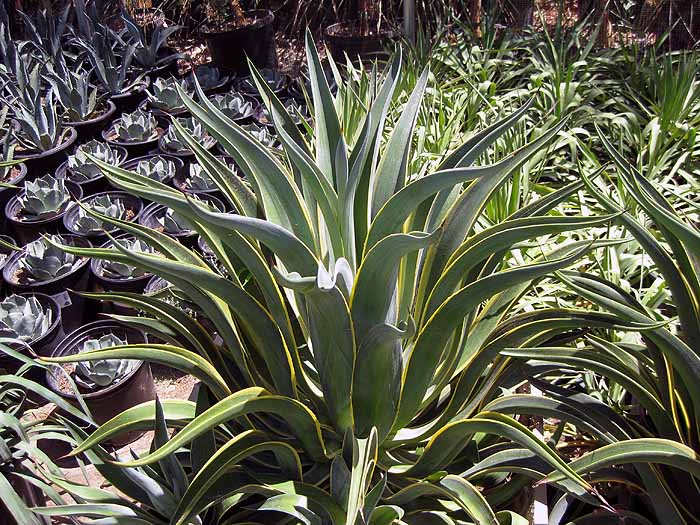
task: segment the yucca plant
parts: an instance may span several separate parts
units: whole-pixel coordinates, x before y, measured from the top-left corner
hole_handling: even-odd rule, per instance
[[[413,180],[407,169],[415,121],[429,74],[423,72],[384,145],[385,118],[400,78],[401,60],[398,56],[388,67],[365,114],[357,139],[349,149],[311,36],[306,39],[315,115],[313,151],[284,107],[254,69],[253,75],[277,127],[289,166],[213,106],[198,88],[199,104],[180,92],[189,110],[226,149],[251,184],[252,192],[175,121],[174,125],[236,213],[216,213],[167,186],[131,172],[101,164],[113,185],[175,210],[193,225],[226,273],[161,232],[105,217],[100,218],[150,243],[159,254],[65,248],[68,252],[140,266],[173,284],[207,317],[208,330],[178,309],[149,296],[114,293],[102,296],[158,316],[158,325],[136,317],[126,321],[150,327],[169,343],[129,346],[63,358],[59,362],[120,358],[149,360],[189,371],[203,382],[198,403],[164,400],[161,406],[150,403],[126,411],[90,435],[75,452],[87,450],[119,432],[152,426],[180,428],[169,440],[164,431],[156,449],[118,464],[161,479],[160,485],[145,490],[122,477],[114,480],[120,491],[141,504],[126,511],[133,519],[156,524],[259,522],[268,511],[310,523],[421,523],[438,518],[446,523],[526,523],[512,511],[493,511],[530,483],[520,466],[510,464],[510,475],[491,480],[465,473],[478,464],[482,454],[495,448],[520,448],[547,467],[533,475],[540,481],[557,480],[557,486],[586,501],[605,504],[594,487],[573,470],[553,449],[511,416],[513,410],[483,410],[483,406],[526,381],[514,361],[498,356],[504,348],[536,346],[568,331],[593,326],[609,328],[622,323],[615,316],[580,310],[548,309],[512,316],[513,305],[537,280],[573,264],[595,244],[587,241],[567,243],[548,253],[530,252],[531,264],[515,265],[507,254],[536,237],[604,224],[610,217],[548,216],[550,210],[582,186],[578,182],[522,209],[511,219],[488,227],[480,221],[490,197],[531,155],[546,145],[562,128],[561,124],[513,154],[492,165],[472,166],[482,153],[527,113],[528,106],[478,133],[448,156],[437,171]],[[54,515],[94,515],[92,506],[44,509]]]

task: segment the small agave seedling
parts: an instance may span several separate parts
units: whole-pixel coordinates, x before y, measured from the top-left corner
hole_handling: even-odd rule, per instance
[[[193,76],[195,76],[201,88],[205,91],[216,87],[221,84],[225,77],[222,76],[218,68],[204,65],[196,68],[195,72],[188,77],[188,86],[191,90],[194,85],[194,81]]]
[[[226,94],[213,96],[211,101],[221,112],[234,121],[240,119],[248,117],[253,113],[253,103],[240,94],[238,93],[228,93]]]
[[[188,116],[188,118],[181,118],[177,119],[178,123],[182,125],[190,135],[206,149],[210,148],[214,144],[215,140],[205,129],[198,120]],[[180,139],[180,133],[171,125],[163,138],[163,144],[170,151],[178,153],[190,151],[184,140]]]
[[[274,134],[267,127],[254,124],[250,124],[242,127],[246,131],[262,144],[269,148],[279,148],[280,144]]]
[[[198,191],[205,191],[217,188],[216,187],[215,183],[209,175],[200,164],[192,163],[189,167],[189,175],[185,180],[185,187],[191,190]]]
[[[79,67],[74,72],[69,68],[63,58],[49,67],[48,79],[56,96],[64,111],[63,115],[65,120],[69,122],[83,122],[93,118],[102,106],[103,95],[99,95],[98,88],[90,83],[88,74]]]
[[[13,338],[25,342],[36,340],[48,331],[52,322],[52,313],[50,309],[44,309],[39,301],[33,296],[26,297],[14,294],[0,302],[0,336]]]
[[[162,183],[165,183],[173,179],[176,173],[177,168],[175,162],[158,155],[148,159],[139,161],[135,169],[136,173],[140,175],[145,176]]]
[[[93,361],[82,361],[77,364],[75,372],[75,380],[78,385],[86,390],[93,391],[115,384],[126,377],[138,365],[138,361],[123,359],[106,359]],[[127,341],[121,339],[114,334],[110,333],[102,336],[98,339],[86,340],[78,353],[82,353],[126,345]]]
[[[64,179],[57,179],[50,175],[46,175],[33,181],[25,181],[24,190],[18,197],[22,212],[22,219],[37,220],[48,216],[57,214],[64,210],[69,201],[71,196],[66,187]]]
[[[22,104],[17,105],[14,112],[21,131],[16,136],[18,142],[26,149],[42,152],[49,151],[62,143],[69,130],[61,127],[57,112],[57,107],[52,90],[44,97],[37,95],[32,107],[28,107]]]
[[[102,173],[100,168],[92,161],[88,158],[88,154],[104,162],[117,167],[123,163],[124,157],[116,150],[106,143],[91,140],[77,148],[74,154],[68,157],[68,165],[67,178],[77,183],[86,182],[93,179]]]
[[[259,71],[260,74],[263,80],[273,92],[278,92],[283,88],[287,80],[285,75],[273,69],[266,68]],[[240,80],[239,88],[244,92],[250,94],[258,94],[258,89],[252,77],[248,76]]]
[[[152,92],[147,91],[148,100],[150,105],[163,111],[170,113],[184,109],[184,104],[178,93],[176,86],[179,85],[184,91],[188,91],[188,85],[186,81],[172,78],[167,79],[159,78],[153,83],[151,88]]]
[[[154,116],[141,110],[137,110],[131,113],[126,113],[122,115],[120,119],[115,122],[114,126],[114,130],[119,140],[128,143],[142,142],[153,139],[157,136],[157,122]]]
[[[126,209],[123,200],[119,197],[106,194],[97,196],[89,201],[87,205],[90,209],[100,214],[115,218],[123,219],[126,215]],[[89,214],[85,209],[81,208],[78,211],[78,217],[75,223],[75,228],[77,232],[85,234],[103,229],[104,224],[102,220]]]
[[[287,111],[289,115],[297,125],[301,124],[304,121],[310,121],[310,114],[308,106],[304,104],[301,104],[297,101],[293,99],[288,99],[284,104]]]
[[[171,208],[167,208],[164,214],[157,217],[156,220],[166,233],[173,234],[195,230],[191,223]]]
[[[42,238],[35,241],[25,246],[23,255],[19,261],[19,268],[24,272],[27,279],[31,281],[48,281],[62,276],[71,273],[81,261],[81,259],[58,248],[53,243],[66,245],[67,241],[60,236],[52,235],[49,240]]]
[[[99,263],[103,276],[112,279],[131,279],[144,276],[149,273],[142,269],[119,262],[113,261],[101,260]],[[139,239],[130,238],[116,240],[120,245],[130,252],[149,253],[154,253],[153,248]]]

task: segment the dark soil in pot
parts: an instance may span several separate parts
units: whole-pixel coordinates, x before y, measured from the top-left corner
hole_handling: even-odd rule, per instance
[[[76,228],[76,222],[79,216],[79,207],[75,206],[67,210],[63,218],[63,222],[67,231],[71,234],[89,239],[95,246],[104,243],[107,239],[106,233],[114,234],[118,229],[108,224],[105,224],[105,229],[83,233],[79,232]],[[88,207],[91,200],[103,195],[109,195],[113,197],[117,197],[123,201],[126,212],[124,219],[128,221],[137,221],[143,207],[143,203],[140,198],[126,192],[120,191],[114,191],[110,192],[105,192],[93,195],[83,201]]]
[[[382,28],[379,32],[373,31],[363,35],[361,30],[359,21],[355,20],[331,25],[324,30],[324,38],[333,59],[339,63],[344,63],[347,57],[352,61],[362,60],[384,59],[388,57],[387,49],[398,37],[399,33],[391,28]],[[372,24],[369,26],[376,26],[376,23]]]
[[[77,134],[75,128],[69,128],[69,133],[61,144],[46,152],[15,152],[15,158],[24,160],[27,171],[26,179],[31,180],[49,173],[54,173],[58,166],[66,160],[68,149],[76,142]]]
[[[99,137],[101,133],[109,124],[116,110],[116,106],[113,101],[108,100],[104,109],[99,115],[85,121],[77,122],[65,122],[66,126],[74,128],[77,133],[77,142],[80,143],[86,142],[92,139]]]
[[[276,67],[277,61],[274,28],[274,16],[272,12],[267,10],[252,10],[245,13],[251,23],[243,27],[217,31],[203,31],[202,35],[207,45],[213,64],[222,69],[238,74],[247,74],[249,70],[247,62],[248,57],[258,68],[271,67]]]
[[[80,326],[84,320],[83,299],[77,292],[87,291],[89,277],[88,258],[83,258],[71,272],[56,278],[44,281],[29,280],[22,272],[18,263],[25,253],[17,252],[10,256],[2,270],[3,278],[9,289],[10,293],[41,293],[51,296],[58,304],[61,309],[61,317],[63,326],[66,331],[73,330],[76,326]],[[86,247],[92,246],[88,240],[77,236],[67,235],[63,238],[71,241],[75,246]]]
[[[82,199],[82,190],[80,186],[67,180],[65,184],[73,200],[68,201],[61,212],[46,217],[38,218],[31,217],[24,214],[20,203],[19,198],[24,193],[19,193],[8,202],[4,210],[5,219],[12,228],[16,239],[21,245],[25,245],[39,238],[44,234],[52,234],[67,233],[63,224],[63,217],[68,209],[74,201]]]
[[[80,393],[97,424],[101,425],[113,417],[132,407],[142,403],[154,400],[156,395],[154,383],[149,364],[141,361],[137,366],[122,379],[111,385],[95,391]],[[143,333],[110,320],[103,320],[87,324],[68,335],[58,346],[53,353],[53,357],[72,355],[79,352],[85,342],[91,339],[98,339],[102,336],[111,333],[130,344],[141,344],[147,341]],[[47,373],[47,382],[50,388],[71,403],[77,406],[77,400],[63,374],[53,366]],[[123,446],[136,440],[142,435],[143,431],[125,433],[112,441],[113,446]],[[65,364],[63,369],[70,373],[74,370],[76,364]]]
[[[134,111],[146,96],[145,90],[150,86],[151,81],[149,77],[147,75],[129,90],[127,92],[111,96],[110,99],[115,105],[118,114]]]
[[[119,139],[114,129],[114,123],[112,123],[108,129],[102,131],[102,138],[112,146],[118,146],[127,150],[129,157],[134,158],[146,155],[153,150],[157,148],[158,142],[164,133],[164,129],[159,127],[156,136],[148,140],[135,142],[127,142]]]
[[[79,185],[82,191],[83,198],[99,193],[109,191],[113,188],[106,177],[102,173],[98,173],[95,177],[85,181],[74,182]],[[55,178],[67,178],[70,182],[71,176],[68,166],[68,160],[67,160],[58,167],[55,173]],[[124,163],[128,157],[128,153],[126,149],[122,147],[114,145],[110,145],[111,148],[118,151]]]

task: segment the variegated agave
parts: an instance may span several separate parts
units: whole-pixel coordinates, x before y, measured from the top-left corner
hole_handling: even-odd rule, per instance
[[[127,473],[164,471],[152,488],[115,474],[115,485],[140,506],[128,505],[130,519],[153,524],[266,522],[268,512],[284,513],[294,521],[324,524],[437,523],[522,524],[528,521],[507,509],[513,495],[536,480],[550,481],[574,497],[605,504],[583,474],[511,415],[526,412],[511,408],[508,395],[525,381],[521,368],[499,354],[505,349],[533,347],[576,328],[626,326],[613,315],[555,307],[514,315],[514,304],[539,280],[574,263],[592,247],[590,242],[572,242],[545,253],[528,248],[536,237],[604,224],[611,218],[564,216],[548,213],[582,185],[577,182],[528,205],[502,223],[482,222],[482,213],[493,193],[508,183],[510,175],[561,131],[561,124],[494,165],[473,166],[483,153],[526,114],[528,105],[476,134],[445,158],[437,171],[411,180],[407,167],[415,122],[429,74],[420,76],[385,144],[385,118],[399,84],[400,56],[388,66],[355,136],[345,136],[311,36],[306,37],[315,116],[314,145],[309,145],[284,107],[257,72],[252,72],[279,132],[285,163],[212,105],[199,88],[199,103],[181,93],[189,110],[231,155],[252,186],[252,191],[186,132],[183,137],[236,213],[212,212],[178,191],[145,177],[102,165],[115,186],[171,208],[188,219],[212,251],[225,273],[163,233],[120,222],[120,227],[151,244],[159,254],[139,254],[123,248],[110,252],[66,247],[71,253],[99,257],[145,268],[176,286],[207,318],[205,326],[154,297],[126,294],[106,296],[155,316],[158,322],[130,321],[169,342],[80,355],[80,359],[128,358],[149,360],[186,370],[203,381],[197,402],[166,400],[149,404],[129,409],[88,436],[74,453],[88,450],[118,433],[153,424],[157,434],[153,450],[118,462]],[[527,250],[529,264],[518,265],[509,255],[514,250]],[[595,457],[583,456],[581,462],[595,465]],[[180,429],[169,438],[168,427]]]
[[[111,165],[118,166],[122,164],[125,159],[120,152],[114,149],[108,144],[96,140],[92,140],[79,146],[73,154],[68,156],[67,173],[67,178],[77,183],[89,181],[102,173],[97,165],[88,158],[88,154],[98,159]]]

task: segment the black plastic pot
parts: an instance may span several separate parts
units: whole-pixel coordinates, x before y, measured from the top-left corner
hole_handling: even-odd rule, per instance
[[[64,226],[69,233],[80,237],[90,239],[91,242],[96,245],[104,243],[107,239],[107,233],[114,234],[118,229],[109,225],[105,224],[106,229],[85,234],[78,232],[75,227],[78,216],[79,207],[73,206],[68,209],[63,217]],[[84,203],[89,205],[90,201],[102,195],[108,194],[112,196],[119,196],[125,203],[125,209],[133,211],[132,216],[126,219],[132,222],[137,221],[140,214],[143,208],[143,203],[140,198],[126,192],[120,191],[112,191],[110,192],[105,192],[93,195],[88,198],[83,200]]]
[[[125,292],[142,294],[153,274],[149,273],[139,277],[126,279],[116,279],[105,276],[101,270],[102,261],[97,259],[93,259],[90,264],[91,282],[90,288],[95,292]],[[102,302],[100,310],[104,313],[111,313],[121,315],[137,315],[134,309],[115,303],[111,302]],[[113,244],[110,240],[101,246],[101,248],[108,248]]]
[[[84,315],[83,308],[83,298],[74,292],[81,292],[87,290],[89,274],[88,259],[83,259],[72,272],[57,278],[46,281],[26,282],[20,282],[17,277],[19,265],[23,252],[17,252],[10,256],[2,270],[3,278],[11,293],[41,293],[51,296],[58,304],[61,309],[61,317],[64,330],[69,331],[82,324]],[[73,235],[65,235],[63,240],[70,239],[75,246],[86,247],[92,246],[89,240]]]
[[[2,181],[17,187],[12,188],[0,187],[0,209],[4,210],[8,202],[19,192],[27,173],[27,169],[23,162],[12,167],[16,170],[13,180]],[[0,225],[2,231],[6,231],[6,223],[4,214],[0,214]]]
[[[222,198],[220,191],[216,188],[211,189],[207,190],[198,190],[190,188],[186,185],[186,181],[188,174],[183,171],[174,177],[173,182],[174,187],[185,193],[197,195],[201,197],[206,195],[207,196],[214,196],[218,198]]]
[[[347,56],[351,61],[385,59],[389,56],[386,50],[398,37],[399,33],[391,29],[386,29],[380,33],[362,36],[358,35],[358,29],[359,21],[349,21],[331,25],[324,30],[324,38],[331,55],[336,62],[344,63]]]
[[[51,234],[66,233],[63,223],[63,217],[67,210],[71,205],[72,200],[67,203],[63,211],[52,216],[35,220],[19,220],[18,216],[21,210],[21,205],[18,198],[25,192],[23,190],[8,202],[4,210],[5,219],[12,228],[16,239],[21,245],[25,245],[39,238],[44,234]],[[80,200],[83,196],[81,186],[66,180],[65,185],[73,200]]]
[[[116,106],[113,101],[109,100],[106,102],[107,106],[106,111],[94,118],[80,122],[65,122],[66,126],[74,128],[77,133],[77,141],[80,143],[86,142],[94,138],[99,137],[101,132],[105,129],[116,111]]]
[[[217,67],[212,63],[206,63],[198,66],[192,71],[190,73],[186,80],[191,91],[195,91],[195,84],[194,86],[193,76],[195,76],[198,69],[205,67],[217,69],[219,73],[219,81],[216,83],[207,85],[200,82],[200,86],[205,94],[210,95],[219,94],[228,91],[230,85],[234,79],[226,72]]]
[[[273,25],[274,17],[272,11],[262,10],[246,11],[246,17],[255,18],[253,23],[245,27],[219,32],[203,32],[202,35],[207,45],[212,60],[212,64],[222,69],[238,74],[247,74],[249,70],[247,62],[248,57],[258,68],[269,67],[276,67],[277,61],[274,29]]]
[[[95,177],[83,182],[78,182],[74,183],[81,187],[83,197],[87,197],[98,193],[108,191],[113,188],[107,179],[102,173],[98,173]],[[55,175],[56,178],[66,178],[70,180],[70,176],[66,173],[69,171],[68,164],[68,160],[67,160],[57,168]],[[111,148],[118,151],[118,152],[123,164],[128,157],[128,153],[126,149],[122,147],[110,144]]]
[[[142,361],[137,368],[116,384],[94,392],[80,394],[90,410],[97,424],[101,425],[113,417],[132,407],[156,399],[155,387],[149,364]],[[75,355],[87,340],[99,338],[103,335],[111,333],[131,344],[145,343],[146,339],[143,333],[110,320],[103,320],[87,324],[71,333],[57,346],[52,356],[57,357]],[[77,397],[73,394],[62,390],[57,379],[62,372],[53,367],[46,372],[46,381],[51,389],[72,404],[78,406]],[[137,440],[145,431],[134,431],[122,435],[110,441],[115,446],[122,446]]]
[[[76,142],[77,134],[75,128],[69,128],[70,131],[68,137],[60,144],[54,148],[48,151],[39,153],[25,153],[19,152],[14,155],[15,159],[23,159],[26,166],[27,173],[25,177],[28,180],[33,180],[46,174],[50,174],[54,173],[58,166],[66,160],[68,149]]]
[[[112,95],[110,99],[115,105],[118,114],[134,111],[146,96],[145,90],[149,87],[151,82],[150,77],[145,76],[134,86],[127,92],[116,95]]]
[[[127,142],[117,139],[113,130],[115,122],[113,122],[109,127],[109,128],[102,131],[102,138],[112,146],[118,146],[127,150],[129,157],[134,158],[146,155],[147,154],[157,148],[158,142],[164,133],[163,128],[157,128],[157,136],[149,140],[137,142]]]
[[[185,164],[182,158],[175,156],[158,152],[133,159],[131,159],[124,164],[123,167],[126,170],[134,171],[138,165],[140,161],[148,160],[156,156],[159,156],[175,163],[176,167],[176,175],[184,171]],[[168,182],[172,184],[172,179]]]
[[[157,219],[164,217],[168,207],[160,204],[154,203],[145,208],[139,219],[139,224],[152,229],[159,229],[161,226]],[[178,232],[162,232],[176,239],[188,248],[194,248],[197,244],[199,236],[197,232],[193,230],[182,230]],[[210,203],[219,210],[224,211],[225,208],[223,202],[216,196],[209,194],[205,194],[201,196],[202,200]]]

